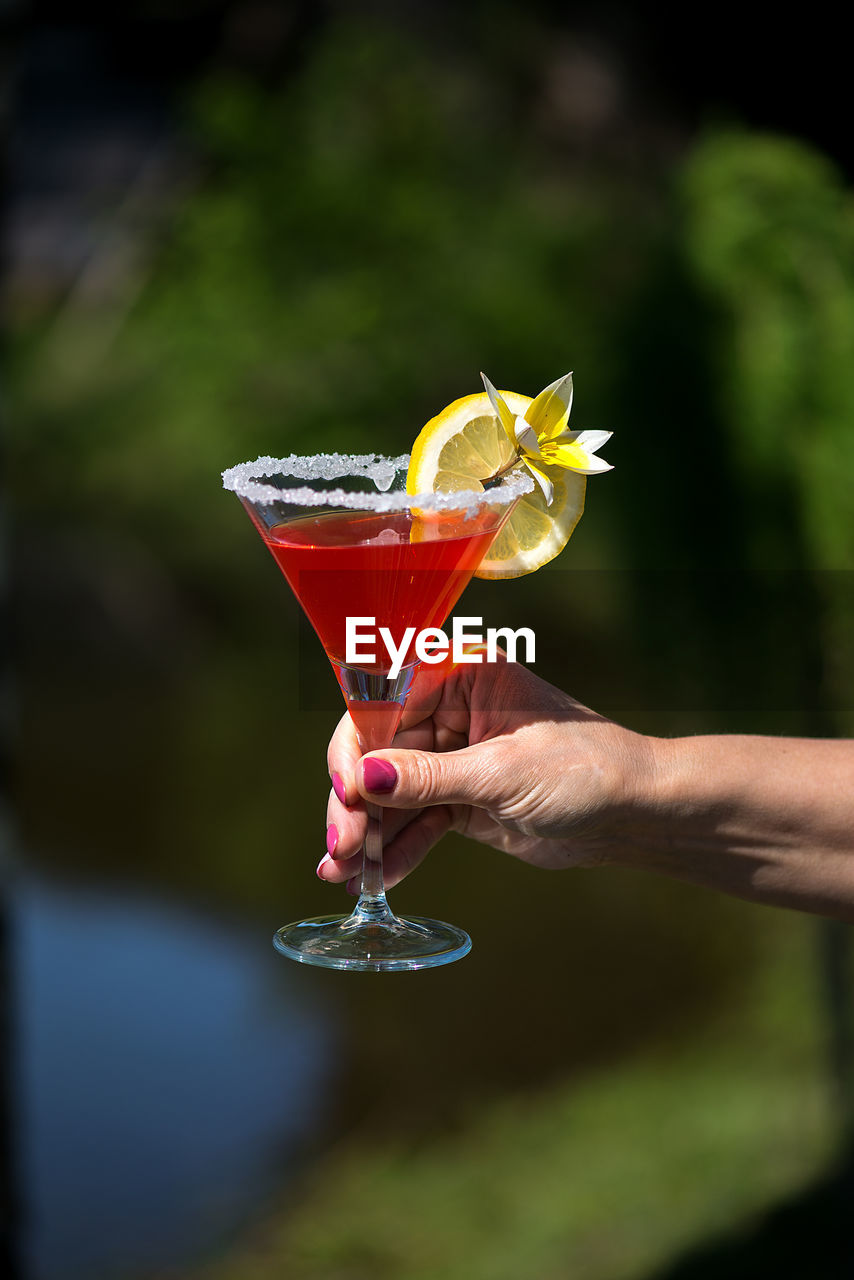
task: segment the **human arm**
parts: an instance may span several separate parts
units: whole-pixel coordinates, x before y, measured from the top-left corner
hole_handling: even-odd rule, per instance
[[[393,885],[411,870],[450,828],[543,868],[618,866],[651,870],[742,897],[854,920],[854,742],[733,735],[661,739],[638,734],[594,713],[520,665],[501,663],[459,666],[441,674],[420,672],[393,747],[361,759],[353,726],[345,716],[330,743],[329,772],[337,777],[328,808],[331,853],[317,868],[322,879],[340,883],[358,876],[365,823],[364,798],[384,805],[387,842],[384,857],[387,884]],[[390,790],[377,790],[371,760],[390,766],[395,778]]]
[[[854,920],[854,741],[742,735],[710,735],[655,741],[657,784],[649,813],[639,821],[635,856],[629,850],[626,864],[640,866],[752,900]]]

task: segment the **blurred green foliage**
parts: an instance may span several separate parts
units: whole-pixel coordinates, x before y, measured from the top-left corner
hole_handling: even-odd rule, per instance
[[[851,585],[854,537],[850,491],[854,465],[854,211],[850,194],[827,160],[790,140],[725,133],[708,139],[689,160],[684,177],[687,260],[721,318],[714,350],[721,419],[741,495],[741,533],[751,565],[798,571],[790,580],[801,600],[800,625],[821,658],[818,722],[811,725],[826,732],[854,733],[854,592]]]
[[[213,76],[195,92],[186,123],[197,164],[161,243],[152,247],[146,277],[128,313],[117,317],[68,302],[44,332],[22,338],[17,393],[17,458],[22,471],[50,455],[52,473],[74,476],[67,498],[77,518],[114,528],[132,522],[173,551],[176,534],[201,558],[232,543],[230,512],[218,491],[217,473],[232,462],[261,453],[322,449],[404,451],[427,418],[456,396],[480,389],[478,370],[485,366],[502,385],[536,390],[576,361],[588,414],[612,362],[607,346],[625,275],[638,269],[638,231],[616,192],[620,176],[579,176],[542,148],[531,148],[512,115],[513,98],[473,64],[449,57],[442,69],[401,33],[344,22],[334,25],[298,74],[275,91],[235,76]]]
[[[854,383],[849,358],[854,346],[854,214],[850,194],[825,158],[790,140],[725,133],[710,138],[692,155],[683,178],[687,209],[686,242],[689,264],[724,318],[716,356],[721,378],[720,398],[729,445],[736,457],[740,478],[755,512],[754,545],[766,558],[775,555],[784,563],[793,520],[808,562],[818,568],[851,568],[854,563],[854,522],[850,519],[849,478],[854,470]]]
[[[572,364],[577,373],[579,426],[606,423],[619,431],[612,448],[630,489],[643,497],[663,469],[670,499],[627,532],[603,483],[595,487],[596,523],[616,527],[615,563],[630,563],[647,542],[659,566],[667,544],[683,547],[682,562],[707,545],[705,482],[687,464],[712,462],[741,510],[738,532],[778,567],[793,567],[789,517],[794,514],[807,564],[849,568],[854,549],[844,484],[851,465],[852,215],[848,195],[827,162],[793,142],[729,132],[699,141],[677,183],[648,150],[646,165],[572,155],[518,111],[512,88],[460,53],[437,59],[392,26],[333,22],[297,74],[277,89],[221,73],[199,85],[188,112],[187,133],[195,159],[165,230],[149,248],[144,279],[129,282],[126,297],[102,309],[72,296],[46,324],[17,336],[15,459],[23,475],[34,465],[46,470],[41,493],[62,476],[65,503],[77,519],[114,528],[130,522],[171,548],[178,533],[198,558],[228,548],[230,523],[215,483],[219,469],[253,453],[326,448],[401,450],[430,415],[455,396],[478,389],[481,366],[503,385],[532,392]],[[701,505],[683,522],[677,490]]]

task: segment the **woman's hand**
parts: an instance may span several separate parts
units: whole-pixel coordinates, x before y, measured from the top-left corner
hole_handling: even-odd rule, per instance
[[[650,793],[655,763],[650,741],[590,711],[519,664],[503,662],[422,667],[417,673],[393,747],[362,757],[353,723],[345,713],[329,743],[328,764],[333,783],[327,810],[327,855],[316,869],[321,879],[357,890],[367,821],[365,798],[384,807],[384,875],[389,888],[404,878],[447,831],[454,830],[545,869],[590,866],[617,860],[628,821],[638,801]]]

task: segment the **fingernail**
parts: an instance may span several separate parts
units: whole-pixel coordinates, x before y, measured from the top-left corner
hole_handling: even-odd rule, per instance
[[[347,801],[346,796],[346,790],[340,776],[337,772],[333,772],[331,781],[334,792],[336,796],[342,804],[346,805]]]
[[[327,854],[331,857],[334,853],[338,843],[339,835],[338,830],[335,824],[331,824],[327,827],[326,838],[326,842]]]
[[[325,869],[327,864],[331,864],[331,858],[327,855],[325,855],[320,861],[316,869],[316,874],[320,879],[324,881],[326,880]]]
[[[397,772],[393,765],[387,761],[368,757],[363,764],[363,776],[366,787],[371,791],[377,793],[389,793],[397,783],[398,777]]]
[[[359,877],[357,876],[348,881],[346,885],[346,892],[351,896],[358,897],[361,889],[361,882]]]

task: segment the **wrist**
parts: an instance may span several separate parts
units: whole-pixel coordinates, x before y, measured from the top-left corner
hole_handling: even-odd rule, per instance
[[[663,866],[672,856],[677,815],[690,805],[690,776],[693,770],[689,756],[680,746],[681,740],[666,739],[626,731],[629,735],[625,743],[620,830],[611,863],[627,868],[663,870]]]
[[[593,791],[596,799],[588,812],[593,821],[589,824],[578,825],[580,814],[576,808],[571,811],[569,836],[576,836],[581,831],[595,846],[595,855],[590,864],[630,868],[643,865],[642,851],[656,824],[666,766],[659,749],[658,740],[622,727],[613,722],[601,721],[598,733],[606,735],[597,742],[594,775],[599,777]],[[606,741],[608,750],[601,751]]]

